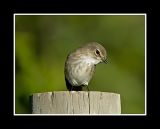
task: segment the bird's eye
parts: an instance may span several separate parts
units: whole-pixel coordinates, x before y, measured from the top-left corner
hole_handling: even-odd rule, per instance
[[[96,50],[96,54],[99,55],[100,55],[100,52],[97,48]]]
[[[96,54],[99,55],[100,53],[98,49],[96,49]]]

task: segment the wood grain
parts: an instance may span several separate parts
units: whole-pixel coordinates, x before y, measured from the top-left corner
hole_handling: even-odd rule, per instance
[[[79,92],[74,91],[68,92],[70,91],[57,91],[59,92],[54,92],[38,93],[34,93],[31,97],[32,101],[31,105],[33,115],[34,114],[121,114],[121,107],[120,94],[114,93],[105,92],[93,91],[88,92],[84,91],[77,91]]]

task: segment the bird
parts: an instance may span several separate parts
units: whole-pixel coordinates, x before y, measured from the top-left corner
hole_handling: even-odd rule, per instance
[[[64,70],[66,86],[69,91],[82,91],[83,87],[87,87],[88,92],[89,91],[89,87],[88,86],[95,72],[96,65],[103,62],[107,64],[107,55],[106,50],[100,43],[96,42],[90,42],[70,52],[67,57],[65,63]]]

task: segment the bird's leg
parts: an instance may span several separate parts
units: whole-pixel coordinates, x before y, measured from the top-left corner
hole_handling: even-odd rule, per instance
[[[87,87],[87,91],[90,91],[88,85]]]

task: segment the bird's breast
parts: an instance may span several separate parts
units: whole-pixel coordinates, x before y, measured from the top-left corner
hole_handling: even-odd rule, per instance
[[[84,60],[86,61],[82,60],[80,60],[72,64],[70,69],[71,69],[70,73],[69,77],[70,75],[71,83],[74,85],[88,85],[89,82],[93,75],[95,67],[95,65],[91,62]]]

